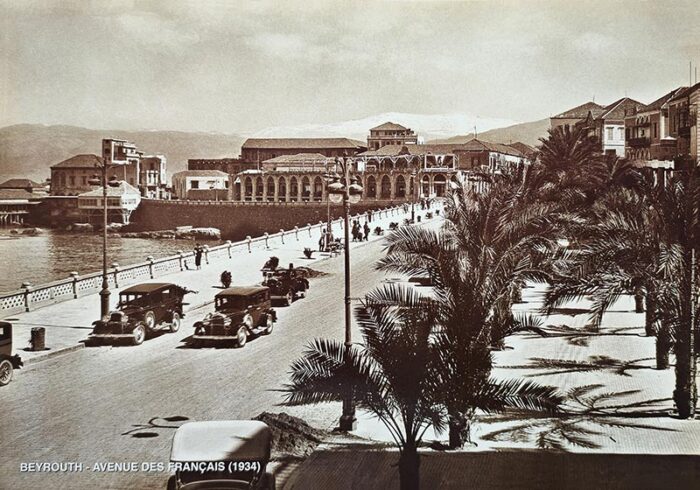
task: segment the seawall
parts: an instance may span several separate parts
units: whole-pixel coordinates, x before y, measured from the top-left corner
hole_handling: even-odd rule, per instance
[[[128,231],[149,231],[173,229],[179,226],[213,227],[220,228],[223,239],[235,241],[241,240],[248,236],[260,236],[267,232],[271,234],[283,229],[287,230],[321,222],[326,222],[328,210],[327,203],[253,203],[198,201],[169,201],[143,200],[131,217],[131,223],[128,227]],[[369,201],[351,205],[351,215],[360,214],[370,210],[375,210],[395,206],[402,203],[389,201]],[[330,212],[332,220],[342,216],[342,205],[331,205]]]

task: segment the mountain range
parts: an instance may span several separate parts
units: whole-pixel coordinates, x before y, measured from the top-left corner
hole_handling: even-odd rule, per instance
[[[479,139],[492,142],[505,143],[520,141],[533,146],[537,144],[540,137],[546,136],[549,123],[547,119],[531,122],[514,124],[508,120],[480,118],[461,114],[427,115],[402,113],[384,113],[365,118],[326,124],[313,124],[273,127],[251,133],[231,134],[203,132],[115,130],[96,130],[73,126],[57,125],[21,124],[0,128],[0,182],[13,178],[27,178],[37,181],[42,181],[50,176],[50,166],[77,154],[88,153],[100,154],[101,139],[107,137],[125,139],[135,143],[138,149],[146,154],[163,154],[167,157],[168,175],[186,169],[189,158],[211,158],[236,157],[240,154],[240,148],[246,137],[348,137],[365,141],[369,129],[387,121],[398,123],[415,130],[421,141],[456,143],[465,142],[473,137],[473,133],[463,133],[476,126]]]

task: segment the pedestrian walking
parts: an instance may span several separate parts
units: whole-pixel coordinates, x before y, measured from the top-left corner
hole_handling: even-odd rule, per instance
[[[197,243],[194,249],[195,261],[195,265],[197,270],[201,269],[201,262],[203,251],[203,247],[202,247],[198,244]]]
[[[320,252],[324,251],[327,235],[327,234],[325,227],[322,231],[318,244],[319,244],[319,252]]]
[[[368,222],[366,221],[364,225],[363,232],[364,230],[364,241],[368,241],[369,236],[370,232],[370,227]]]

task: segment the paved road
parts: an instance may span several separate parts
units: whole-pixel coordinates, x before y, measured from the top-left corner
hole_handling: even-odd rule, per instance
[[[308,296],[289,307],[278,308],[279,320],[272,335],[251,341],[242,349],[187,349],[183,340],[192,333],[192,323],[211,310],[210,306],[191,312],[178,333],[164,335],[139,346],[89,348],[32,365],[22,371],[20,379],[3,388],[0,418],[0,488],[24,489],[43,488],[164,488],[168,474],[163,472],[109,473],[91,471],[95,463],[120,462],[167,462],[172,435],[179,422],[167,422],[164,417],[186,417],[190,420],[205,420],[247,418],[272,409],[282,398],[276,391],[287,378],[290,362],[299,356],[308,340],[318,336],[343,338],[343,291],[342,256],[315,263],[313,267],[329,274],[312,280]],[[386,278],[372,267],[381,250],[381,241],[375,241],[357,246],[352,255],[352,296],[361,296]],[[82,472],[52,473],[20,473],[21,463],[78,462],[85,464]],[[283,409],[289,413],[302,416],[315,425],[332,428],[337,410]],[[151,424],[169,426],[154,428]]]

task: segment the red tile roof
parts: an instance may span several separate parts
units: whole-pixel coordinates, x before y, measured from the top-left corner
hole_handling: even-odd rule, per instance
[[[404,154],[417,155],[422,155],[430,153],[435,154],[447,154],[454,153],[458,151],[488,151],[521,157],[525,156],[519,149],[508,145],[483,141],[477,139],[473,139],[465,143],[446,144],[394,145],[387,145],[382,147],[377,150],[363,152],[358,156],[396,156]]]
[[[638,110],[640,107],[644,107],[644,104],[628,97],[624,97],[605,107],[603,113],[596,117],[596,119],[613,120],[623,121],[627,112]]]
[[[571,109],[552,117],[552,119],[573,119],[578,118],[582,119],[587,117],[589,112],[591,112],[595,118],[604,111],[604,107],[594,102],[588,102],[581,105]]]
[[[376,127],[370,129],[370,131],[379,130],[407,130],[410,128],[407,128],[399,124],[398,124],[391,122],[386,122]]]
[[[29,179],[23,178],[17,178],[13,179],[10,179],[0,184],[0,189],[16,189],[37,188],[41,188],[45,187],[45,184],[35,182]]]
[[[102,164],[102,159],[96,155],[92,154],[79,154],[81,155],[76,155],[56,164],[51,166],[51,168],[93,168]]]
[[[366,148],[366,144],[360,141],[347,138],[248,138],[242,146],[242,149],[321,149],[329,148],[344,149],[355,149]]]

